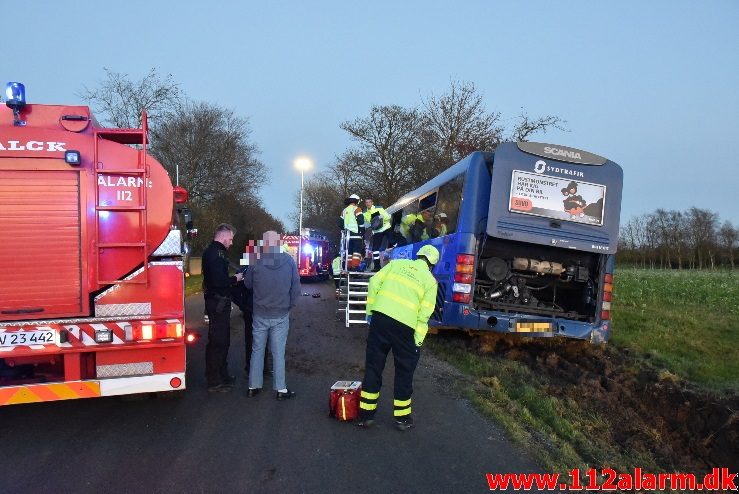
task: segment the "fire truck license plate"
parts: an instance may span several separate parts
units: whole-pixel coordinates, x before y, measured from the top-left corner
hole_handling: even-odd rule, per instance
[[[26,346],[51,344],[55,343],[55,332],[52,330],[39,330],[36,331],[0,332],[0,347],[5,347]]]

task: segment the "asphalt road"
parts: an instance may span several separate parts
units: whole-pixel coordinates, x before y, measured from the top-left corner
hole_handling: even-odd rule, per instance
[[[237,309],[233,311],[230,362],[233,373],[238,375],[237,387],[230,393],[207,393],[204,378],[204,338],[188,350],[187,392],[178,399],[147,398],[137,401],[110,398],[0,407],[0,493],[230,492],[398,492],[488,492],[485,472],[540,472],[535,462],[506,440],[500,428],[478,414],[458,392],[459,374],[427,353],[423,354],[415,377],[414,414],[417,427],[405,432],[394,430],[392,416],[392,357],[386,370],[375,429],[365,430],[327,417],[328,389],[338,379],[362,380],[366,327],[344,328],[343,322],[336,322],[332,284],[304,284],[304,292],[321,294],[320,299],[304,295],[293,314],[287,353],[287,385],[298,393],[295,399],[278,402],[269,390],[252,399],[245,396],[243,322]],[[206,335],[201,295],[187,299],[188,327]],[[265,390],[271,389],[271,378],[265,378]]]

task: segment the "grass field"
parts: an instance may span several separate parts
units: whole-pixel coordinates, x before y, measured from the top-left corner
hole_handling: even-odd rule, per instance
[[[685,379],[709,388],[739,390],[739,272],[721,271],[717,272],[675,271],[632,269],[617,269],[615,275],[614,309],[613,313],[614,331],[611,344],[636,350],[657,365]]]
[[[659,471],[682,466],[702,465],[703,454],[684,444],[671,444],[665,449],[670,432],[657,426],[663,421],[659,414],[675,412],[656,401],[644,404],[643,390],[670,387],[695,386],[699,393],[726,395],[727,401],[739,391],[739,272],[676,272],[629,269],[616,269],[613,311],[614,332],[610,343],[602,349],[580,342],[501,337],[490,353],[484,353],[468,339],[447,336],[429,339],[428,348],[472,378],[466,391],[470,399],[481,411],[501,424],[513,440],[528,447],[547,470],[563,472],[575,467],[608,466],[621,470],[637,467]],[[696,417],[708,412],[702,409],[693,411]]]

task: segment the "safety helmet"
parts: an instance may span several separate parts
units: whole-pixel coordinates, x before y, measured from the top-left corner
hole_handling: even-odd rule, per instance
[[[442,213],[444,212],[440,213],[436,216],[440,219],[447,219],[447,217],[446,213]]]
[[[430,245],[424,245],[418,250],[417,256],[424,256],[430,264],[435,265],[438,263],[440,257],[440,253],[434,246]]]
[[[348,197],[349,200],[354,200],[359,201],[360,199],[359,195],[353,194]]]

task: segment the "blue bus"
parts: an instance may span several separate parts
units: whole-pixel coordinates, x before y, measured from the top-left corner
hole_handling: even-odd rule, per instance
[[[619,165],[603,157],[570,147],[532,142],[507,142],[499,145],[494,152],[475,152],[400,199],[386,210],[392,215],[397,244],[385,253],[385,260],[411,257],[426,243],[439,248],[442,257],[434,270],[439,286],[435,311],[430,321],[431,328],[452,328],[514,333],[530,336],[560,336],[585,340],[595,343],[608,341],[611,329],[610,314],[615,256],[617,250],[623,173]]]

